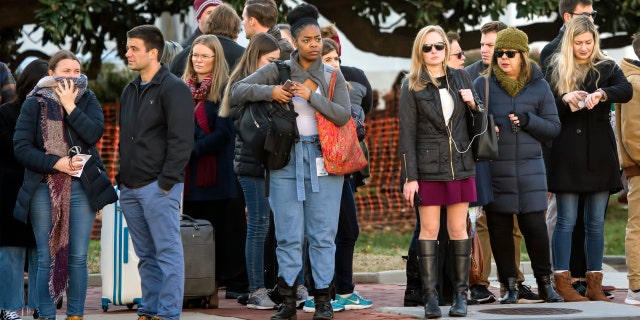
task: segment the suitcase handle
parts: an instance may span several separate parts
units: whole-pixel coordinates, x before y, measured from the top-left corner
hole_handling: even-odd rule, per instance
[[[180,216],[182,220],[188,220],[194,223],[198,223],[197,222],[195,219],[190,216],[185,214],[181,214]]]

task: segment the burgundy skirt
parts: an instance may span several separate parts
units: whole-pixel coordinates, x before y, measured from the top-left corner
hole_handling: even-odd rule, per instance
[[[422,199],[421,206],[433,206],[450,205],[465,202],[473,202],[477,201],[475,178],[473,177],[461,180],[447,181],[419,181],[419,194]]]

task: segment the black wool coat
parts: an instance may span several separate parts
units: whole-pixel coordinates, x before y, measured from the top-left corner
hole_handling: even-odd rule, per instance
[[[580,89],[592,93],[598,88],[603,89],[607,96],[607,100],[598,104],[591,110],[585,108],[572,113],[570,107],[562,101],[562,94],[555,97],[559,116],[562,124],[561,134],[553,140],[550,158],[550,166],[548,172],[548,186],[550,192],[559,193],[566,192],[571,193],[607,191],[613,193],[621,190],[620,172],[614,133],[610,123],[610,113],[612,103],[626,103],[632,98],[633,92],[632,87],[617,64],[613,61],[606,61],[597,65],[598,74],[594,72],[588,74]]]

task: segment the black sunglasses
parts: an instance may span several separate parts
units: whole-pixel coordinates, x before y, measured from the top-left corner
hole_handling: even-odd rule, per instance
[[[465,55],[464,51],[460,51],[460,52],[453,54],[449,55],[451,56],[455,56],[459,59],[463,59],[461,58]]]
[[[571,15],[575,15],[590,16],[593,18],[595,18],[597,14],[597,12],[598,11],[594,10],[593,11],[589,13],[589,12],[578,13],[570,12]]]
[[[424,44],[422,47],[422,51],[425,53],[431,52],[434,47],[437,51],[441,51],[445,49],[445,44],[442,42],[436,42],[438,43],[430,44]]]
[[[496,58],[500,58],[505,54],[506,54],[508,58],[514,58],[518,52],[519,51],[508,51],[500,50],[496,50],[495,49],[494,54]]]

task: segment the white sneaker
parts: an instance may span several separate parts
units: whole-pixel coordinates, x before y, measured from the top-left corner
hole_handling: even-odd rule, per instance
[[[627,295],[624,302],[627,304],[636,305],[640,305],[640,292],[634,292],[633,290],[629,289],[628,290]]]
[[[0,320],[23,320],[18,315],[16,312],[7,310],[0,310]]]
[[[268,290],[264,288],[259,288],[250,294],[247,304],[247,308],[252,309],[264,310],[268,310],[275,309],[276,305],[270,298],[268,294]]]

